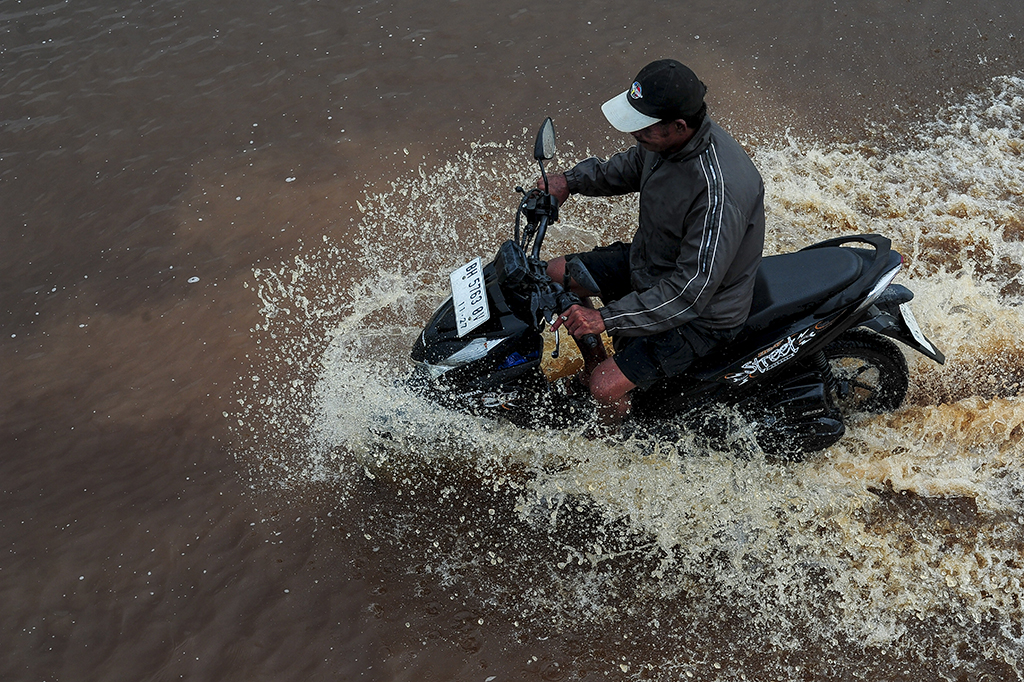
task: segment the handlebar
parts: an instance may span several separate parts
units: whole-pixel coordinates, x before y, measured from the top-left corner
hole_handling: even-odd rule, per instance
[[[528,192],[521,187],[516,187],[516,191],[522,193],[523,197],[517,210],[514,233],[516,242],[526,251],[532,238],[533,242],[531,253],[532,258],[538,259],[548,225],[558,221],[558,200],[555,196],[537,189],[533,189]],[[525,216],[527,223],[525,230],[520,235],[520,219]]]
[[[582,301],[578,296],[570,291],[563,291],[559,294],[558,299],[559,309],[558,314],[560,315],[566,310],[574,305],[581,305]],[[592,350],[597,348],[600,344],[600,338],[595,334],[590,333],[578,338],[574,336],[576,340],[587,348]]]
[[[549,222],[549,217],[545,215],[541,217],[537,230],[537,235],[533,247],[531,257],[539,259],[540,249],[544,238],[546,234],[547,227]]]
[[[540,251],[549,224],[557,221],[559,204],[557,197],[538,189],[526,191],[521,187],[516,187],[517,191],[524,195],[516,214],[515,231],[515,240],[524,252],[528,248],[530,240],[533,240],[529,260],[540,265]],[[547,284],[555,295],[555,310],[540,310],[541,316],[546,317],[549,312],[559,315],[573,305],[581,304],[579,297],[568,291],[564,291],[560,285],[548,280]],[[585,334],[576,341],[589,349],[595,349],[602,343],[596,334]],[[520,234],[520,219],[525,215],[527,224],[525,230]]]

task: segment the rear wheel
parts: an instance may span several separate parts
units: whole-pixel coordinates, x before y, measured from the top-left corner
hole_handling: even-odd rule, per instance
[[[843,334],[825,348],[823,352],[831,367],[835,378],[838,407],[845,413],[863,412],[876,414],[896,410],[902,403],[908,390],[909,373],[905,357],[897,344],[881,335],[862,329],[852,329]]]

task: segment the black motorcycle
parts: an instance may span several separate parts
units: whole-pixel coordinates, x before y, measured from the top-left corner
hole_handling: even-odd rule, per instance
[[[868,234],[829,239],[793,253],[764,257],[758,271],[749,319],[736,339],[693,365],[687,374],[661,381],[647,390],[635,389],[627,425],[631,432],[670,438],[682,428],[710,437],[717,444],[728,442],[738,425],[769,455],[791,459],[835,444],[845,434],[844,414],[889,412],[898,408],[906,396],[909,375],[906,359],[892,338],[943,364],[944,356],[922,333],[908,305],[914,293],[894,281],[903,259],[883,236]],[[414,384],[429,398],[451,408],[485,416],[501,417],[526,427],[572,427],[593,418],[592,404],[566,381],[549,382],[540,368],[544,346],[542,331],[580,298],[549,278],[540,252],[547,228],[558,219],[558,201],[546,191],[516,189],[522,196],[515,218],[514,239],[502,244],[493,260],[485,266],[478,257],[451,274],[452,295],[434,312],[412,349]],[[549,117],[538,132],[534,153],[546,183],[544,162],[554,157],[554,130]],[[586,348],[600,342],[591,335],[576,341]],[[576,270],[573,278],[585,283],[586,270]],[[559,354],[557,332],[553,357]]]

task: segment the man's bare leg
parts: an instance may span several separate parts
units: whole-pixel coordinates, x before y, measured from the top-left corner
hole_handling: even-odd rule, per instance
[[[565,283],[565,275],[566,261],[565,257],[560,256],[547,263],[547,274],[555,282],[561,285]],[[589,297],[597,296],[597,292],[593,292],[586,289],[570,278],[568,289],[586,301]]]
[[[616,426],[620,424],[628,413],[631,405],[631,391],[637,386],[627,378],[622,373],[613,359],[608,358],[597,366],[590,378],[590,392],[598,404],[598,416],[602,424],[606,426]]]
[[[599,344],[595,349],[589,349],[583,344],[577,342],[584,360],[583,379],[589,387],[590,392],[598,404],[598,418],[604,426],[618,426],[628,413],[631,405],[631,390],[636,386],[624,376],[613,359],[608,356],[603,344]],[[547,272],[554,282],[565,283],[566,260],[563,256],[548,262]],[[597,294],[582,287],[574,280],[569,279],[569,290],[581,297],[583,306],[590,307],[589,298]]]

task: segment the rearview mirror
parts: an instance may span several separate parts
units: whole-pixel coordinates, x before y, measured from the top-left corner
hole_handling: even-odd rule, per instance
[[[538,132],[534,153],[535,159],[539,161],[552,159],[555,155],[555,138],[552,120],[549,116],[545,120]]]

